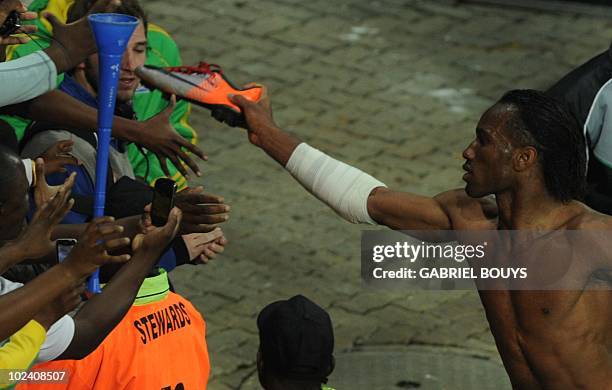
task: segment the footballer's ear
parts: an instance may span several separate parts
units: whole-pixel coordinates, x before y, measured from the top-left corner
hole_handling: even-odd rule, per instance
[[[513,167],[515,171],[520,172],[526,171],[538,163],[538,152],[536,148],[532,146],[524,146],[516,149],[514,153],[513,160]]]

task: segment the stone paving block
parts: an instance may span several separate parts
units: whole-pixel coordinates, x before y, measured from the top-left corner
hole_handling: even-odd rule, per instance
[[[222,38],[216,38],[214,39],[206,40],[204,44],[199,48],[197,52],[191,51],[188,53],[204,53],[204,58],[192,58],[193,55],[189,55],[184,58],[185,63],[197,63],[197,61],[205,59],[211,62],[211,63],[217,58],[225,51],[234,47],[235,47],[233,43],[229,41]],[[177,38],[177,42],[182,46],[180,40]]]
[[[281,299],[285,299],[286,297],[264,290],[259,290],[256,297],[252,296],[246,297],[244,299],[237,303],[226,308],[230,311],[230,312],[241,316],[245,316],[254,317],[268,304],[277,300]]]
[[[246,377],[240,387],[241,390],[260,390],[261,386],[259,382],[258,377],[256,372],[253,372],[250,376]]]
[[[180,21],[183,23],[192,23],[201,21],[203,19],[204,15],[197,13],[191,11],[191,5],[185,4],[169,4],[166,2],[161,2],[153,1],[147,3],[146,6],[147,12],[153,14],[162,15],[166,18]]]
[[[444,15],[452,19],[457,19],[457,24],[464,23],[469,20],[473,19],[474,13],[472,9],[465,7],[461,7],[456,4],[445,2],[420,2],[418,6],[421,10],[425,10],[433,13],[437,15]]]
[[[481,354],[488,356],[491,360],[495,360],[502,364],[501,358],[497,349],[494,343],[489,340],[485,342],[477,340],[470,338],[464,343],[463,347],[476,353]]]
[[[440,304],[447,301],[453,302],[451,301],[458,299],[464,295],[464,292],[448,291],[413,291],[406,294],[405,298],[393,303],[412,311],[420,311],[433,310]]]
[[[221,379],[223,383],[231,387],[231,388],[238,389],[242,388],[242,385],[249,376],[251,376],[254,370],[253,368],[242,368],[237,370],[230,374],[225,376]]]
[[[253,12],[253,10],[245,6],[249,2],[243,1],[215,1],[213,2],[210,1],[206,2],[197,2],[197,7],[220,19],[235,23],[251,23],[255,17],[261,17],[265,16],[258,12]]]
[[[396,291],[394,289],[393,294],[394,298],[391,304],[373,313],[383,318],[389,318],[391,322],[395,324],[413,326],[423,321],[424,317],[419,312],[410,310],[397,304],[397,302],[403,300],[409,292],[401,289]]]
[[[236,329],[255,336],[257,331],[256,326],[256,316],[238,315],[228,311],[227,307],[223,307],[216,311],[210,312],[208,313],[204,312],[204,316],[207,323],[207,335],[209,334],[214,335],[229,329]]]
[[[355,1],[335,1],[333,7],[327,7],[324,12],[325,15],[329,15],[338,17],[348,22],[354,21],[358,21],[362,19],[367,15],[363,12],[359,10],[354,7]],[[321,6],[315,2],[303,2],[301,5],[303,9],[307,10],[313,14],[317,15],[321,14]]]
[[[264,61],[266,61],[270,52],[260,49],[262,48],[248,47],[243,47],[239,50],[233,51],[223,51],[220,56],[216,61],[220,62],[224,64],[224,71],[233,83],[235,78],[241,79],[239,75],[235,75],[233,69],[237,64],[246,63],[258,63]],[[240,84],[240,79],[235,82]]]
[[[257,10],[257,13],[267,17],[272,14],[277,15],[281,15],[299,19],[308,20],[314,16],[310,11],[305,9],[301,4],[297,5],[287,5],[276,2],[259,2],[245,1],[248,8],[252,10]]]
[[[208,383],[207,388],[211,390],[232,390],[233,388],[221,382],[221,381],[217,379],[213,379]]]
[[[323,51],[330,50],[340,45],[340,42],[330,37],[317,33],[317,31],[301,27],[298,29],[294,29],[287,31],[283,31],[276,34],[274,38],[289,46],[305,46],[314,50]]]
[[[333,320],[334,328],[335,344],[338,351],[349,349],[356,345],[360,345],[365,340],[376,330],[378,321],[370,316],[360,316],[349,313],[341,309],[336,308],[332,308],[327,311]]]
[[[412,33],[422,36],[434,36],[441,37],[443,33],[448,30],[453,23],[453,21],[443,16],[433,16],[431,17],[426,17],[409,24],[407,27]]]
[[[207,335],[207,341],[208,345],[211,350],[220,351],[231,349],[235,348],[240,345],[244,342],[252,337],[252,335],[241,330],[237,329],[227,329],[211,335]]]
[[[240,376],[239,371],[247,366],[247,360],[248,358],[251,365],[254,360],[254,356],[249,358],[245,357],[237,357],[227,351],[222,351],[219,355],[223,357],[223,359],[215,359],[214,355],[211,358],[211,376],[212,380],[226,386],[231,386],[232,382],[240,381]]]
[[[424,329],[419,330],[412,339],[412,342],[422,345],[440,345],[457,347],[461,348],[465,348],[465,343],[470,333],[465,329],[455,328],[453,323],[449,321],[444,323],[437,327]]]
[[[274,51],[269,55],[267,57],[268,62],[271,64],[278,64],[279,62],[284,64],[283,68],[298,63],[304,62],[312,59],[318,56],[318,53],[313,53],[309,48],[298,46],[293,47],[289,47],[284,50],[278,50]]]
[[[350,313],[367,315],[371,312],[375,312],[373,314],[378,312],[390,304],[389,297],[389,293],[385,292],[373,293],[375,292],[369,292],[365,293],[359,293],[348,301],[335,304]]]
[[[273,33],[279,31],[285,30],[296,26],[300,23],[299,19],[287,16],[276,14],[277,15],[272,15],[265,18],[257,19],[253,23],[249,24],[248,29],[249,32],[258,35],[263,35]]]
[[[385,346],[364,347],[337,356],[337,367],[329,382],[340,388],[373,389],[417,388],[425,390],[444,389],[462,389],[503,390],[512,388],[502,366],[498,361],[492,360],[487,356],[471,354],[456,348],[423,346],[414,345],[405,347]]]
[[[366,339],[361,344],[367,346],[378,345],[410,345],[414,338],[416,333],[419,328],[418,323],[414,323],[414,327],[389,324],[386,326],[381,326]]]

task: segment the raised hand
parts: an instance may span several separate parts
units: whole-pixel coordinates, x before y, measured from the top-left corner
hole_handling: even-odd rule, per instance
[[[95,41],[88,20],[86,16],[72,23],[66,24],[62,23],[57,17],[50,13],[43,14],[51,24],[54,35],[54,39],[50,47],[44,50],[55,62],[58,73],[62,73],[71,69],[80,63],[89,55],[94,54],[97,50]],[[112,12],[121,2],[117,0],[98,0],[91,8],[90,13],[105,12]]]
[[[74,184],[76,174],[71,174],[63,185],[58,188],[55,194],[48,201],[42,202],[42,204],[36,211],[31,221],[23,233],[17,240],[19,245],[24,248],[24,257],[33,259],[43,257],[55,249],[54,241],[51,240],[52,229],[59,223],[72,207],[74,200],[70,198],[71,189]],[[42,180],[44,182],[44,175]]]
[[[85,231],[79,239],[77,244],[72,250],[66,259],[63,264],[67,267],[79,278],[84,278],[88,276],[96,269],[105,264],[118,263],[124,263],[130,259],[130,255],[126,254],[118,255],[113,255],[108,253],[123,248],[130,244],[130,239],[127,237],[122,237],[116,238],[118,234],[122,233],[124,228],[116,223],[113,217],[105,216],[94,219],[89,223]]]
[[[38,157],[35,162],[36,182],[34,189],[34,198],[36,207],[39,208],[46,202],[52,199],[60,190],[64,185],[52,186],[49,185],[46,180],[46,175],[47,171],[45,162],[46,161]]]
[[[182,148],[184,148],[203,160],[207,160],[207,156],[197,146],[192,144],[178,134],[171,125],[170,118],[176,104],[176,97],[172,94],[169,106],[161,112],[146,121],[139,122],[139,129],[134,135],[136,138],[134,142],[143,146],[156,155],[160,162],[162,169],[167,176],[170,176],[166,159],[170,159],[175,166],[183,175],[187,176],[187,171],[184,166],[183,161],[196,175],[201,176],[201,173],[197,165]]]
[[[117,271],[100,294],[96,295],[85,304],[75,316],[75,323],[78,329],[72,343],[60,357],[62,359],[81,359],[95,349],[124,316],[131,306],[143,281],[162,253],[177,233],[181,217],[181,211],[177,208],[173,208],[169,215],[166,225],[162,227],[154,227],[146,234],[139,234],[135,236],[132,242],[133,255],[132,260]]]
[[[62,140],[57,142],[46,150],[41,156],[44,161],[46,174],[50,174],[59,172],[62,173],[66,172],[65,165],[78,165],[80,161],[70,154],[75,141],[69,140]]]
[[[215,228],[217,224],[222,223],[228,220],[229,216],[230,207],[224,204],[224,199],[219,196],[205,193],[203,187],[195,187],[177,193],[175,197],[175,204],[183,213],[183,220],[180,230],[181,234],[198,233],[206,233],[211,231]]]
[[[182,217],[182,213],[181,210],[175,207],[170,212],[166,225],[159,227],[155,227],[152,225],[148,225],[146,229],[146,234],[139,234],[135,236],[132,242],[132,249],[135,255],[139,253],[151,253],[151,255],[157,255],[161,254],[174,238],[178,232]]]
[[[247,127],[249,141],[254,145],[262,149],[284,167],[286,165],[296,147],[302,142],[299,139],[280,129],[274,121],[267,89],[264,86],[258,85],[263,89],[261,97],[258,102],[253,102],[239,95],[228,95],[229,99],[240,108],[244,116]],[[249,84],[246,86],[253,86],[258,84]]]
[[[256,103],[240,95],[228,95],[229,100],[240,108],[244,115],[247,126],[249,141],[255,145],[261,147],[261,133],[270,129],[277,129],[278,127],[274,121],[268,92],[266,87],[259,84],[251,83],[244,86],[246,88],[257,86],[262,88],[262,93],[260,98]]]
[[[0,25],[3,25],[8,17],[13,12],[18,12],[20,20],[32,20],[37,18],[37,14],[34,12],[28,12],[24,4],[19,0],[5,0],[0,3]],[[0,46],[21,44],[29,42],[30,40],[29,36],[13,35],[23,33],[30,34],[37,31],[37,27],[34,25],[23,25],[8,36],[0,36]],[[1,51],[2,60],[4,60],[5,53],[2,47],[0,47]]]

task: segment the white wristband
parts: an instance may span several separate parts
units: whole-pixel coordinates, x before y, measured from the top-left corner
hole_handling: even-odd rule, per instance
[[[293,152],[285,167],[301,185],[319,199],[325,203],[346,220],[353,223],[360,223],[377,224],[368,214],[367,205],[368,197],[373,189],[379,187],[386,187],[385,184],[358,169],[339,161],[312,147],[305,143],[301,143]]]

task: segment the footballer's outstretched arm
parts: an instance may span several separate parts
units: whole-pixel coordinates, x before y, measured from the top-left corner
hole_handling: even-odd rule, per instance
[[[365,172],[339,161],[312,147],[279,128],[274,121],[267,91],[264,86],[262,96],[258,102],[252,102],[241,96],[230,96],[231,101],[240,107],[246,118],[249,141],[260,148],[288,170],[303,187],[329,206],[337,213],[349,222],[356,223],[382,224],[393,229],[415,230],[450,229],[451,223],[446,203],[452,200],[451,196],[443,194],[432,198],[387,189],[386,185]]]

